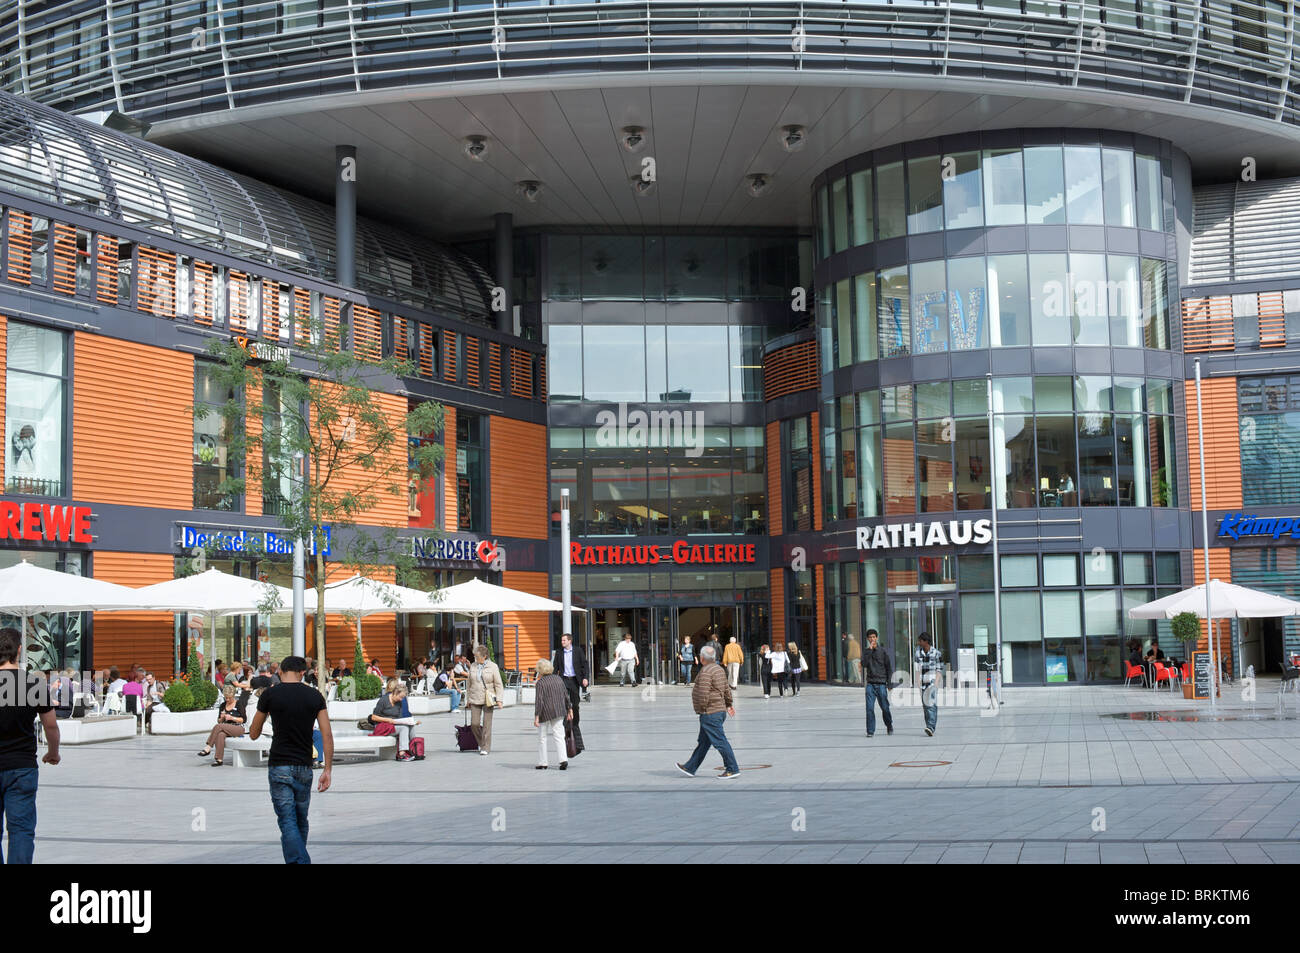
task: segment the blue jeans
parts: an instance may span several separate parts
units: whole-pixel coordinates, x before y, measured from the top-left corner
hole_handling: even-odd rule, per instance
[[[0,824],[8,828],[9,864],[33,864],[34,840],[37,817],[36,810],[36,798],[38,783],[38,767],[0,770]],[[4,852],[0,845],[0,863],[4,863]]]
[[[887,730],[892,730],[892,716],[889,701],[889,686],[885,684],[870,684],[866,684],[866,729],[868,734],[874,734],[876,730],[875,704],[878,700],[884,721]]]
[[[462,699],[461,693],[454,689],[448,688],[438,689],[436,694],[441,695],[451,695],[451,710],[455,711],[460,708]]]
[[[926,727],[934,731],[937,726],[937,714],[938,710],[937,699],[938,684],[937,681],[927,686],[923,686],[921,696]]]
[[[739,768],[733,751],[722,729],[726,718],[726,712],[720,712],[713,714],[699,715],[700,729],[696,748],[684,768],[692,775],[698,770],[711,746],[717,749],[722,756],[725,769],[731,773],[739,773]]]
[[[281,835],[281,844],[286,864],[310,864],[311,860],[306,848],[309,827],[308,818],[313,770],[308,766],[279,765],[268,768],[268,774],[271,797]]]
[[[681,663],[680,668],[682,681],[689,685],[691,683],[691,679],[693,668],[693,663]]]

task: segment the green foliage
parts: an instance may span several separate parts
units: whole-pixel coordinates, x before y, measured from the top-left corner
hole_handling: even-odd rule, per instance
[[[1185,643],[1199,638],[1201,631],[1200,618],[1194,612],[1181,612],[1171,620],[1171,627],[1172,633],[1180,642]]]
[[[163,694],[163,703],[169,711],[178,713],[195,710],[193,695],[186,683],[179,681],[174,681]]]
[[[214,707],[219,693],[216,685],[205,678],[198,657],[197,641],[191,641],[189,657],[187,663],[187,676],[188,690],[192,697],[193,704],[190,710],[199,710]]]
[[[365,673],[366,669],[366,662],[364,658],[360,639],[356,640],[354,648],[354,657],[352,667],[353,674],[357,675]]]
[[[352,666],[353,675],[343,678],[339,686],[339,698],[348,701],[365,701],[379,698],[383,691],[384,683],[379,677],[367,673],[360,640],[357,640],[354,647],[354,656]]]

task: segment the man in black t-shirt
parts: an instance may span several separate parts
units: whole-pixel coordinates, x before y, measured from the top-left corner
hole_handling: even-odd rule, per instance
[[[38,675],[19,668],[21,637],[15,629],[0,629],[0,817],[8,828],[9,864],[31,864],[33,860],[36,819],[36,798],[38,783],[37,746],[34,724],[38,716],[46,733],[48,749],[42,760],[54,766],[60,762],[59,747],[60,736],[54,711],[50,703],[48,682]],[[0,845],[0,864],[5,861],[4,851]]]
[[[310,864],[311,860],[306,848],[313,762],[313,725],[319,725],[325,765],[318,786],[319,793],[328,790],[331,782],[333,743],[326,702],[320,692],[301,681],[307,666],[304,658],[290,655],[280,665],[281,682],[262,691],[249,733],[250,739],[258,739],[269,714],[272,720],[273,736],[270,748],[268,773],[271,797],[281,835],[282,849],[286,863]]]

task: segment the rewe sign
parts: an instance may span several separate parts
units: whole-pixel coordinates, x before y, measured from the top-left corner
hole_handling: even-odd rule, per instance
[[[90,544],[93,540],[88,527],[92,510],[87,506],[53,505],[32,502],[20,503],[0,500],[0,539],[31,541],[67,541]]]

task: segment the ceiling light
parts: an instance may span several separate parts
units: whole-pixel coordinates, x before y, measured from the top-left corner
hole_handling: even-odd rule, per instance
[[[480,135],[469,136],[465,141],[464,150],[466,156],[472,160],[477,161],[483,161],[484,156],[487,151],[487,141],[485,137]]]
[[[758,197],[766,192],[770,185],[772,177],[770,174],[762,173],[757,173],[746,176],[746,180],[747,188],[751,196]]]
[[[635,126],[628,126],[620,130],[620,140],[625,150],[631,153],[637,152],[644,146],[646,139],[646,132],[643,127]]]
[[[807,136],[805,127],[797,125],[790,125],[782,128],[781,133],[782,145],[787,152],[799,151],[806,143]]]
[[[542,184],[535,180],[524,180],[517,183],[517,192],[529,202],[537,202],[542,190]]]
[[[646,196],[652,193],[656,183],[653,181],[647,181],[639,175],[633,175],[629,180],[632,187],[635,193],[640,196]]]

